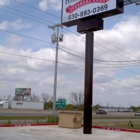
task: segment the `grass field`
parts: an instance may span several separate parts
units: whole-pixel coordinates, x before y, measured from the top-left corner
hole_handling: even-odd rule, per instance
[[[109,121],[110,120],[104,121],[100,120],[93,122],[93,125],[99,126],[103,126],[115,128],[122,128],[131,129],[135,129],[140,130],[140,120],[134,119],[132,121],[132,118],[130,123],[130,120],[126,119],[128,120],[123,119],[119,119],[118,121],[118,118],[115,122],[115,118],[113,122],[113,120]]]
[[[93,125],[100,126],[104,126],[116,128],[120,128],[135,129],[140,130],[140,117],[117,117],[115,116],[111,117],[105,116],[99,117],[101,116],[97,116],[93,117]],[[5,120],[6,120],[6,122],[10,124],[12,121],[13,120],[17,120],[17,122],[21,122],[22,121],[23,123],[30,120],[34,120],[35,121],[31,121],[36,123],[45,122],[58,122],[58,117],[55,117],[55,118],[51,116],[0,116],[0,121]],[[1,121],[0,123],[2,124]]]

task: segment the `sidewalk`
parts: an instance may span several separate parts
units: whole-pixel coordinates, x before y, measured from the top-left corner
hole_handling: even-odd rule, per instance
[[[140,138],[140,133],[135,133],[118,131],[97,129],[93,128],[92,130],[92,134],[88,135],[87,134],[83,134],[83,128],[79,129],[75,129],[61,128],[57,125],[53,126],[51,125],[49,126],[39,126],[33,127],[35,126],[16,127],[1,127],[0,130],[0,140],[104,140],[139,140]]]

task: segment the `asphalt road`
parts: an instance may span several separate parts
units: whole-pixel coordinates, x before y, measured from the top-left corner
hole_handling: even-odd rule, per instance
[[[0,116],[45,116],[52,115],[52,111],[50,110],[26,110],[10,109],[0,109]],[[132,112],[108,112],[107,115],[96,115],[94,111],[93,113],[93,116],[108,116],[112,117],[115,116],[120,117],[118,116],[123,117],[133,117],[134,115],[134,113]],[[59,112],[64,112],[62,111],[57,111],[57,115]],[[77,112],[75,111],[69,111],[72,112]]]
[[[26,112],[22,113],[23,112],[18,113],[8,112],[10,113],[5,112],[7,113],[0,113],[0,116],[47,116],[53,114],[51,113],[46,113],[48,112],[44,113],[24,113]]]

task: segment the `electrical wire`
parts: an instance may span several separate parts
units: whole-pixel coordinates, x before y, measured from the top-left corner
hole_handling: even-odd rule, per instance
[[[21,13],[28,16],[33,17],[40,20],[53,24],[55,24],[53,22],[46,20],[36,16],[32,15],[29,14],[18,10],[12,8],[1,4],[0,5],[8,9],[15,11],[19,13]],[[1,10],[5,11],[10,13],[12,11],[8,11],[6,10],[1,8]],[[16,14],[17,13],[14,13],[12,14]],[[21,16],[20,14],[19,16]],[[26,16],[25,18],[27,18]],[[18,15],[19,14],[17,14],[17,15]],[[32,20],[32,19],[31,18],[31,20]]]
[[[66,53],[71,55],[80,59],[85,59],[85,57],[79,56],[72,53],[66,51],[59,47],[58,46],[59,50],[60,50]]]
[[[38,41],[45,42],[45,43],[48,43],[51,44],[51,42],[47,42],[48,41],[40,40],[41,39],[33,38],[33,37],[25,36],[25,35],[18,34],[10,31],[12,31],[2,30],[2,29],[0,29],[1,31],[3,31],[36,40]],[[130,70],[127,70],[126,68],[125,70],[129,71],[130,72]],[[81,57],[82,59],[84,59],[84,57]],[[136,73],[136,72],[133,72],[133,73]],[[119,66],[118,68],[120,68]],[[77,55],[74,55],[77,56]],[[79,56],[78,56],[80,58]],[[61,50],[62,50],[62,49]],[[121,67],[122,68],[122,67]],[[123,69],[124,69],[124,68]],[[132,71],[131,71],[132,72]]]
[[[41,12],[52,16],[59,19],[61,18],[57,16],[50,13],[46,12],[34,7],[21,2],[16,0],[12,0],[14,1],[28,7]]]
[[[103,60],[95,59],[96,61],[103,62],[107,62],[120,63],[125,63],[128,62],[126,63],[135,62],[140,62],[140,60],[132,60],[120,61],[111,61]]]
[[[61,18],[57,16],[47,12],[45,12],[39,9],[34,7],[21,2],[16,0],[12,0],[23,5],[31,8],[44,13],[48,14],[52,16],[60,19]],[[96,37],[105,42],[111,45],[116,48],[117,48],[122,51],[132,56],[133,55],[119,48],[114,45],[113,45],[110,43],[102,39],[97,36]],[[137,58],[134,56],[133,56],[133,57]],[[70,31],[70,30],[69,29],[69,31]]]
[[[122,49],[106,41],[95,35],[95,37],[101,40],[114,47],[124,52],[129,55],[135,57],[136,58],[138,57],[136,57]]]
[[[76,55],[75,55],[64,50],[59,48],[61,50],[68,54],[76,57],[80,59],[84,59],[86,58]],[[135,72],[122,67],[116,66],[114,67],[116,68],[120,68],[126,71],[140,75],[140,73]],[[107,64],[110,65],[114,65],[112,64]],[[93,62],[94,64],[94,59]]]
[[[0,31],[1,31],[13,34],[24,37],[38,41],[51,44],[53,43],[46,41],[36,38],[35,38],[28,36],[16,33],[11,31],[0,29]]]
[[[117,79],[116,79],[106,76],[96,73],[92,73],[95,75],[99,75],[98,76],[102,77],[116,81],[117,81],[128,84],[129,85],[136,86],[137,87],[138,86],[139,88],[139,85],[137,85],[130,83]],[[37,58],[28,56],[18,55],[20,54],[15,54],[4,52],[0,52],[1,53],[11,55],[17,56],[30,58],[35,59],[48,61],[52,62],[56,62],[52,60],[41,59],[43,58]],[[71,67],[84,71],[85,70],[75,67],[76,66],[71,66],[71,64],[67,64],[62,62],[58,62],[58,63]]]
[[[39,21],[37,21],[33,19],[15,13],[12,13],[12,12],[3,9],[0,9],[10,13],[18,15],[18,16],[22,16],[23,17],[40,23],[45,25],[48,25],[48,24],[46,24]],[[37,18],[37,19],[40,19],[44,21],[49,22],[49,21],[44,20],[40,18],[25,13],[18,10],[15,10],[15,11],[21,12],[21,13],[24,13],[24,14]],[[104,48],[104,46],[100,45],[101,44],[95,43],[96,44]],[[8,8],[14,10],[14,9],[6,6],[3,6]],[[116,52],[113,51],[107,48],[106,49],[108,49],[110,51],[114,52],[115,54]],[[105,50],[97,47],[99,49],[105,51]],[[75,36],[69,35],[73,37]],[[79,39],[80,41],[84,41]],[[113,55],[117,57],[119,56]],[[106,42],[106,41],[105,41]],[[108,42],[107,42],[108,43]],[[110,43],[109,43],[110,44]],[[112,44],[111,44],[112,45]],[[107,52],[107,51],[106,51]],[[118,54],[118,53],[117,53]],[[120,55],[120,54],[119,54]],[[122,55],[121,56],[122,56]]]
[[[85,57],[81,57],[77,56],[80,58],[84,58]],[[3,9],[2,8],[2,10],[3,10]],[[8,10],[8,12],[9,12],[9,11]],[[15,14],[15,13],[14,12],[14,14]],[[26,18],[27,18],[27,17],[26,16]],[[18,35],[19,35],[19,34],[18,33]],[[23,36],[23,35],[22,34],[22,36]],[[24,35],[24,37],[25,37],[25,36]],[[33,38],[32,37],[32,39],[33,39]],[[99,44],[98,43],[98,45],[99,45]],[[100,44],[100,46],[101,46],[101,45]],[[63,51],[64,51],[64,50],[63,49]],[[72,55],[72,54],[71,53],[71,55]],[[76,56],[76,55],[75,54],[75,56]]]
[[[8,11],[4,9],[0,8],[0,10],[7,12],[11,14],[13,14],[27,19],[40,23],[48,26],[48,24],[44,23],[39,21],[25,16],[15,13],[14,13],[10,11]]]
[[[34,39],[36,38],[29,37],[28,38]],[[22,36],[27,37],[27,36],[22,35]],[[43,40],[35,39],[41,41]],[[19,35],[18,33],[17,35]],[[6,30],[6,32],[7,32],[7,31]],[[9,32],[9,31],[8,30],[8,32]],[[15,33],[14,32],[14,34],[15,34]],[[46,42],[46,41],[45,40],[45,42]]]
[[[126,60],[126,59],[124,59],[124,57],[126,58],[129,59],[129,57],[123,56],[120,54],[112,50],[111,50],[105,47],[105,46],[103,46],[100,44],[95,42],[93,43],[96,44],[95,48],[99,49],[98,49],[108,53],[107,53],[112,55],[110,52],[116,53],[115,54],[113,54],[113,56],[116,56],[118,58],[118,57],[121,58],[121,59]],[[69,36],[73,37],[74,39],[84,42],[84,40],[81,40],[81,39],[77,38],[74,37],[73,35],[67,34]],[[64,33],[64,31],[62,31]],[[101,48],[101,47],[103,47]],[[108,52],[108,51],[110,51]],[[97,47],[98,46],[98,47]],[[100,47],[99,46],[100,46]],[[117,55],[116,55],[117,54]],[[118,56],[119,55],[119,56]]]

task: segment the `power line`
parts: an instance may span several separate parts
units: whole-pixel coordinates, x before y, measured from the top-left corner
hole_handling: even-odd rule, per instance
[[[27,58],[35,59],[40,60],[52,62],[56,62],[52,60],[48,60],[46,59],[40,58],[29,56],[21,55],[7,52],[4,52],[0,51],[0,53],[5,54],[16,56]]]
[[[47,12],[45,12],[39,9],[34,7],[21,2],[16,0],[12,0],[14,1],[21,4],[36,10],[50,15],[60,19],[61,18],[57,16]],[[136,58],[136,57],[129,53],[123,50],[118,47],[117,47],[114,45],[113,45],[110,43],[104,40],[99,37],[96,36],[96,37],[105,42],[113,46],[126,53]],[[70,31],[69,29],[68,31]],[[132,1],[132,3],[133,3],[133,2]]]
[[[29,56],[21,55],[13,53],[0,51],[0,53],[10,55],[21,57],[33,59],[44,61],[53,62],[53,63],[56,61],[52,60],[51,60],[40,58]],[[61,62],[58,61],[59,64],[61,64],[74,68],[84,71],[84,70],[72,65],[73,64],[68,64]]]
[[[94,68],[119,68],[130,67],[134,66],[135,67],[139,67],[140,65],[131,65],[125,66],[127,65],[123,66],[119,66],[115,67],[117,66],[111,67],[104,67],[106,66],[102,67],[104,66],[100,67],[95,66]]]
[[[104,48],[110,51],[111,52],[115,53],[115,54],[119,55],[119,58],[126,60],[122,57],[128,58],[130,57],[123,56],[120,54],[114,51],[109,49],[104,46],[103,46],[98,43],[94,43],[102,47],[103,48]],[[97,49],[97,46],[96,47]],[[113,53],[113,55],[114,55],[114,54]],[[118,57],[118,56],[117,55],[117,57]],[[121,57],[120,58],[120,56],[121,56]]]
[[[114,45],[106,41],[99,37],[95,35],[95,37],[103,41],[116,48],[130,55],[131,56],[136,57],[134,58],[138,58],[129,53],[125,51]],[[66,30],[77,35],[77,34],[72,31],[68,30],[69,29],[63,28]],[[105,47],[95,42],[95,44],[96,44],[104,48]],[[115,51],[110,50],[111,49],[105,48],[113,52]],[[79,40],[85,42],[83,40],[77,39]],[[69,35],[70,36],[74,37],[75,36]],[[119,55],[121,55],[120,53]],[[128,56],[127,58],[129,58]],[[116,53],[117,52],[115,52],[115,53]]]
[[[56,61],[50,60],[39,58],[27,56],[15,54],[6,52],[0,52],[1,53],[11,55],[22,57],[25,57],[35,59],[47,61],[54,62]],[[127,85],[138,86],[139,88],[139,85],[137,85],[130,83],[117,79],[116,79],[106,76],[96,73],[92,73],[95,75],[99,75],[97,76],[103,77],[109,79],[110,79],[124,83],[129,84]],[[71,64],[67,64],[62,62],[58,62],[58,63],[71,67],[71,66]],[[74,68],[84,71],[83,69],[80,69],[74,66],[72,66]]]
[[[115,63],[113,62],[118,63],[123,63],[128,62],[126,63],[133,62],[140,62],[140,60],[130,60],[126,61],[128,60],[124,61],[109,61],[105,60],[93,59],[100,62],[111,62]]]
[[[71,55],[80,59],[84,59],[86,57],[82,57],[68,52],[62,49],[61,50],[65,52],[66,52],[66,53]],[[135,72],[124,68],[123,67],[115,66],[115,68],[120,68],[126,71],[140,75],[140,73]],[[110,65],[115,65],[113,64],[107,64]],[[59,49],[60,49],[60,48],[59,47]],[[94,60],[93,61],[94,63]]]
[[[0,31],[3,31],[8,33],[13,34],[24,37],[35,40],[46,43],[53,44],[50,42],[39,39],[28,36],[16,33],[15,33],[11,31],[0,29]]]
[[[99,48],[99,47],[95,46],[96,48],[106,52],[112,55],[110,52],[116,53],[115,54],[113,54],[113,56],[116,56],[118,58],[118,57],[122,59],[127,60],[122,57],[130,58],[129,57],[123,56],[120,54],[112,50],[111,50],[105,47],[105,46],[100,45],[100,44],[95,42],[95,44],[97,44],[98,46],[102,47],[102,48]],[[68,34],[66,34],[74,38],[74,39],[84,42],[84,41],[78,38],[76,38],[73,36]],[[106,51],[105,49],[109,50],[110,52]],[[114,55],[117,54],[117,55]],[[118,55],[120,55],[118,56]],[[63,31],[64,32],[64,31]],[[103,49],[102,48],[103,48]],[[105,49],[104,49],[105,48]]]
[[[60,19],[61,18],[57,16],[50,13],[46,12],[34,7],[21,2],[16,0],[12,0],[23,5],[29,7],[33,9],[44,13],[52,16]]]
[[[27,13],[17,10],[7,6],[0,4],[2,6],[8,9],[15,11],[19,13],[23,13],[22,14],[30,16],[43,21],[54,24],[53,22],[43,19],[39,17],[37,17],[33,15],[31,15]],[[4,9],[0,9],[7,12],[12,13],[11,11],[7,11]],[[13,13],[14,14],[18,15],[19,14]],[[19,16],[21,16],[20,14]],[[27,18],[26,16],[25,18]],[[29,18],[28,17],[28,19],[29,19]],[[31,20],[32,20],[32,19],[31,18]]]
[[[123,60],[116,61],[102,60],[98,59],[94,59],[94,62],[97,62],[95,61],[100,62],[104,62],[102,63],[106,62],[109,63],[107,62],[120,63],[125,63],[126,61],[126,63],[135,62],[140,62],[139,58],[138,60],[127,60],[121,61]],[[85,59],[84,54],[77,51],[71,49],[64,46],[60,46],[66,48],[67,49],[77,53],[81,55],[83,55],[83,56],[76,55],[72,53],[70,53],[67,51],[66,51],[63,49],[59,47],[59,49],[60,49],[65,52],[71,55],[79,57],[83,59],[84,57]],[[132,63],[135,64],[137,63]],[[116,65],[116,64],[112,64],[115,65]],[[121,64],[118,64],[118,66],[119,65]],[[124,65],[125,64],[123,64],[123,65]]]
[[[21,17],[23,17],[30,20],[43,24],[48,26],[48,24],[38,21],[34,19],[32,19],[28,17],[21,15],[20,15],[16,13],[14,13],[10,11],[8,11],[4,9],[0,9],[1,10],[2,10],[9,13],[17,15]]]
[[[108,62],[118,62],[118,63],[127,62],[127,66],[128,66],[128,62],[130,63],[130,62],[136,62],[131,64],[137,64],[137,62],[140,62],[140,60],[130,60],[130,61],[107,61],[107,60],[99,60],[99,59],[93,59],[94,62],[97,63],[97,62],[105,63],[105,62],[108,63]],[[85,59],[85,57],[84,56],[79,56],[79,55],[74,54],[64,50],[65,50],[59,47],[60,50],[67,53],[68,54],[72,55],[71,55],[81,59]],[[120,65],[120,64],[111,64],[110,63],[108,65]],[[71,50],[72,50],[66,47],[65,48]],[[74,51],[74,52],[78,53],[77,51]],[[124,67],[126,66],[123,63]],[[83,55],[82,53],[79,53],[79,54],[82,54]],[[98,61],[96,62],[96,61]],[[64,47],[64,46],[63,46]],[[106,64],[107,65],[107,64]],[[132,65],[133,66],[133,65]],[[118,67],[118,66],[117,66]],[[102,67],[103,68],[103,67]]]
[[[139,85],[137,85],[130,83],[117,79],[116,79],[106,76],[96,73],[92,73],[101,77],[102,77],[113,80],[117,81],[128,84],[129,85],[130,85],[134,86],[139,87]]]
[[[136,57],[122,49],[106,41],[95,35],[95,37],[96,37],[110,45],[128,54],[130,54],[128,55],[135,57],[136,58],[138,57]]]
[[[64,46],[60,46],[59,48],[62,47],[74,52],[84,56],[84,54],[77,51],[71,49]],[[61,49],[62,49],[63,48],[61,48]]]
[[[1,9],[2,10],[6,11],[6,12],[9,12],[9,13],[15,14],[19,16],[21,16],[23,17],[41,23],[41,24],[48,25],[39,21],[18,14],[20,14],[12,13],[12,12],[8,11],[7,10]],[[15,10],[16,11],[20,12],[25,14],[37,18],[37,19],[40,19],[47,22],[53,23],[52,22],[44,20],[40,18],[25,13],[20,11],[21,11]],[[97,43],[94,43],[104,48],[105,47]],[[108,49],[110,51],[114,52],[115,54],[116,52],[113,51],[107,48],[106,49]],[[14,10],[13,8],[8,7],[10,9]],[[79,39],[81,42],[82,40]],[[109,43],[111,46],[112,44]],[[70,36],[75,37],[71,35]],[[100,39],[104,41],[103,39]],[[5,8],[6,6],[4,6]],[[106,42],[106,41],[105,41]],[[108,43],[108,42],[107,42]],[[113,45],[114,46],[114,45]],[[99,48],[98,48],[99,49]],[[105,51],[105,50],[104,50]],[[118,53],[117,53],[118,54]],[[119,54],[120,55],[120,54]],[[118,57],[118,56],[117,57]]]
[[[80,59],[84,59],[86,57],[82,57],[68,52],[62,49],[61,50],[71,55]],[[140,75],[140,73],[135,72],[124,68],[122,67],[117,66],[114,68],[121,68],[122,69],[130,72],[133,73]],[[110,65],[114,65],[112,64],[107,64]],[[60,49],[60,48],[59,47],[59,49]],[[94,63],[94,60],[93,61]]]
[[[99,43],[98,45],[102,46]],[[18,34],[18,35],[20,35]],[[14,13],[15,14],[15,13]],[[26,18],[27,18],[27,17]],[[22,36],[23,36],[23,35]],[[25,36],[24,36],[25,37]],[[31,37],[30,37],[31,38]],[[33,39],[33,38],[32,38]],[[46,42],[46,41],[45,41]],[[103,47],[103,46],[102,47]]]
[[[79,56],[72,53],[68,52],[64,50],[59,47],[59,51],[60,50],[68,54],[81,59],[85,59],[85,57]]]
[[[123,66],[116,66],[116,64],[105,64],[108,65],[115,65],[115,67],[96,67],[96,66],[93,68],[122,68],[123,70],[123,67],[128,67],[135,66],[137,65],[131,65],[133,64],[129,65],[128,64],[126,65],[123,64]],[[76,55],[72,53],[68,53],[70,52],[64,50],[59,47],[60,50],[68,54],[78,58],[82,60],[86,58],[83,56]],[[96,63],[98,64],[99,61],[100,62],[104,63],[104,61],[103,59],[103,61],[101,60],[95,59],[93,60],[95,64]],[[133,60],[136,61],[140,61],[140,60]],[[105,61],[106,62],[111,62],[109,61]],[[120,62],[118,61],[113,61],[116,62]],[[85,67],[83,66],[78,66],[81,67]],[[134,72],[132,71],[132,73],[136,73]],[[124,62],[126,61],[121,61]],[[129,62],[128,60],[127,62]],[[118,65],[120,65],[119,63]],[[138,64],[137,66],[139,66]],[[125,70],[127,70],[126,68]],[[64,46],[63,45],[63,47],[64,47]],[[66,47],[65,46],[65,48],[66,48]],[[67,47],[67,49],[68,49],[68,48]],[[130,62],[131,62],[131,61],[130,60]],[[135,63],[134,62],[134,64],[135,64]],[[138,73],[137,72],[137,74],[138,74]],[[97,62],[96,62],[96,61],[97,61]]]
[[[50,43],[51,44],[51,42],[47,42],[48,41],[40,40],[41,39],[33,38],[33,37],[25,36],[25,35],[21,35],[21,34],[14,33],[10,31],[7,31],[7,30],[2,30],[2,29],[0,29],[1,31],[3,31],[32,39],[34,39],[34,40],[41,41],[41,42]],[[127,70],[126,68],[125,70],[130,71],[130,70]],[[136,72],[133,72],[133,73],[136,73]],[[120,68],[119,66],[118,68]],[[124,68],[123,68],[124,69]],[[132,72],[132,71],[131,71]]]

